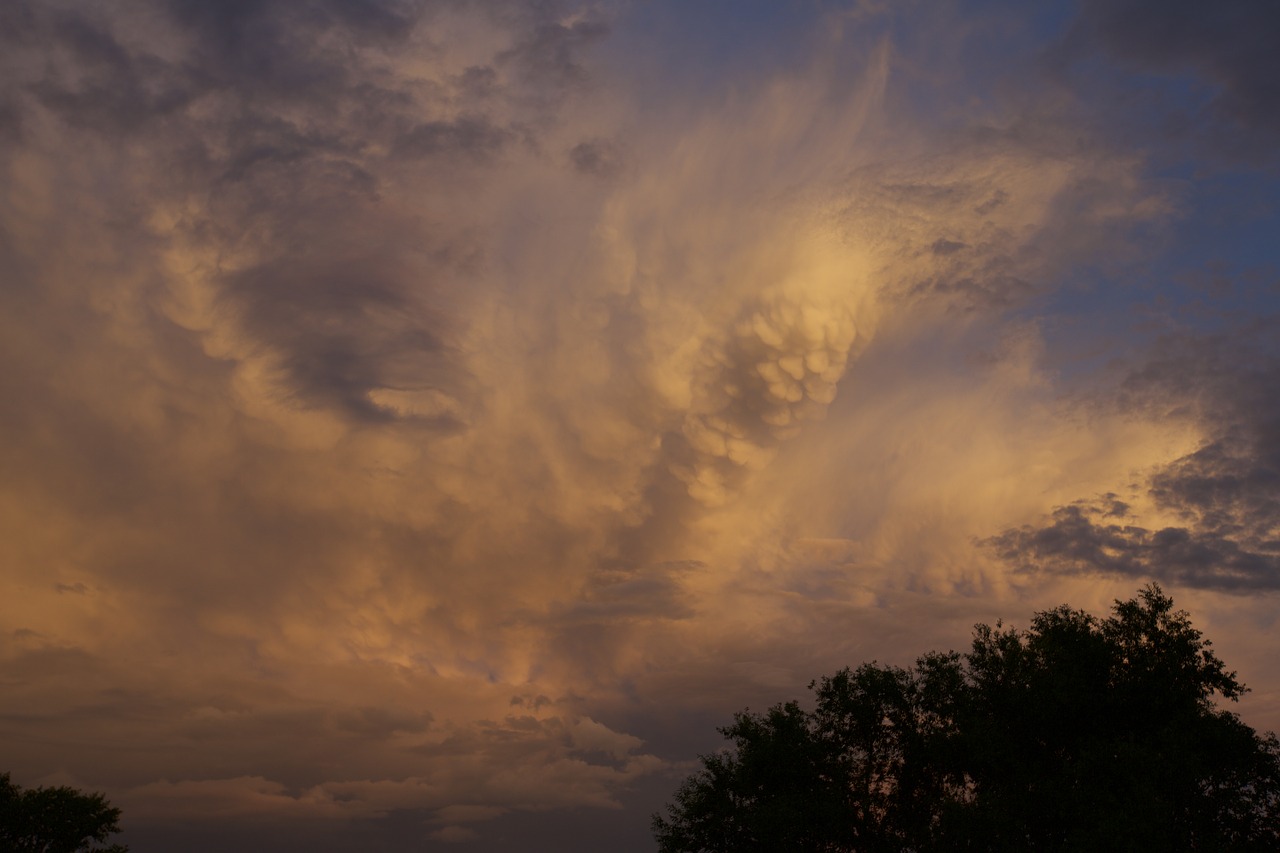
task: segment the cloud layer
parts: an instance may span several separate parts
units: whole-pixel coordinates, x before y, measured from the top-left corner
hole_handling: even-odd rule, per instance
[[[158,846],[235,826],[266,849],[308,825],[332,826],[331,846],[352,826],[381,826],[388,844],[490,844],[519,819],[569,809],[623,809],[636,791],[667,784],[731,710],[795,695],[808,680],[836,665],[963,643],[969,624],[1060,602],[1096,607],[1150,576],[1195,593],[1275,589],[1278,571],[1274,321],[1255,314],[1247,331],[1190,321],[1127,352],[1128,365],[1071,377],[1053,312],[1105,319],[1134,266],[1195,215],[1196,196],[1103,126],[1115,103],[1087,106],[1089,56],[1159,68],[1188,69],[1223,87],[1207,107],[1265,138],[1266,61],[1184,37],[1138,39],[1123,10],[1085,7],[1065,34],[1022,32],[1045,49],[999,73],[981,58],[1007,37],[998,17],[947,7],[935,26],[856,4],[809,23],[803,56],[715,88],[635,74],[649,64],[614,51],[644,12],[603,3],[135,1],[104,8],[30,0],[1,10],[0,394],[0,568],[12,595],[0,596],[0,730],[17,779],[104,787]],[[1203,597],[1211,621],[1244,605]],[[1266,273],[1238,285],[1272,299]]]

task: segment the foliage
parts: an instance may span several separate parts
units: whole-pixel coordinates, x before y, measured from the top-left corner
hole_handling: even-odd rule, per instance
[[[654,815],[653,829],[662,853],[783,853],[787,851],[1078,850],[1148,850],[1259,851],[1280,849],[1280,745],[1273,734],[1260,736],[1214,700],[1236,700],[1246,689],[1160,588],[1152,584],[1103,620],[1065,606],[1037,614],[1026,631],[977,625],[969,653],[927,653],[912,669],[865,664],[813,683],[817,706],[809,713],[792,701],[760,714],[742,712],[722,732],[733,748],[702,757],[703,769],[682,784],[665,816]]]
[[[41,787],[25,790],[11,782],[9,773],[0,774],[0,853],[128,853],[125,845],[97,846],[119,830],[120,809],[110,806],[102,794],[86,794],[69,787]]]

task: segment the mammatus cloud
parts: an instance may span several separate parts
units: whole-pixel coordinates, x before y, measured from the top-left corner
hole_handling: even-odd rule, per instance
[[[419,840],[466,841],[513,812],[616,807],[627,790],[669,767],[687,718],[757,700],[851,659],[945,644],[983,593],[1008,602],[1024,580],[971,542],[1012,525],[1009,544],[1055,557],[1031,524],[1045,509],[1112,488],[1118,465],[1151,472],[1159,506],[1196,515],[1184,525],[1263,554],[1268,506],[1232,498],[1267,434],[1239,406],[1241,432],[1212,432],[1210,419],[1166,419],[1153,407],[1176,396],[1152,378],[1135,378],[1148,407],[1080,407],[1058,396],[1030,310],[1081,257],[1106,257],[1135,227],[1158,228],[1176,209],[1133,154],[1078,138],[1051,108],[922,117],[894,75],[923,73],[928,56],[900,55],[873,15],[787,71],[768,71],[732,94],[685,91],[638,112],[608,45],[626,11],[593,4],[137,2],[102,8],[52,2],[8,4],[3,12],[3,195],[0,201],[0,392],[20,405],[0,407],[0,564],[18,594],[0,597],[0,729],[24,772],[110,788],[129,814],[151,823],[256,819],[347,822],[414,814]],[[1103,522],[1077,506],[1075,528]]]

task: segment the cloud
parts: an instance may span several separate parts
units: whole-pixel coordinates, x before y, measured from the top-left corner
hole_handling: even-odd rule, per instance
[[[1005,559],[1026,569],[1073,573],[1111,573],[1138,578],[1151,576],[1173,584],[1241,592],[1280,586],[1280,531],[1275,523],[1280,509],[1280,451],[1275,438],[1280,412],[1270,391],[1277,379],[1273,318],[1258,318],[1249,329],[1237,329],[1231,336],[1182,333],[1160,341],[1146,364],[1132,373],[1122,387],[1123,404],[1137,409],[1187,410],[1201,425],[1203,438],[1198,449],[1149,470],[1136,498],[1150,507],[1148,514],[1169,519],[1169,524],[1153,530],[1135,523],[1142,518],[1110,493],[1101,502],[1085,500],[1055,509],[1049,521],[1005,532],[987,541]]]
[[[500,721],[484,721],[408,748],[425,773],[398,779],[348,779],[298,787],[256,776],[149,782],[124,792],[122,802],[142,820],[164,822],[269,816],[276,819],[345,820],[383,816],[397,809],[427,812],[431,822],[451,824],[489,820],[511,810],[537,810],[571,806],[618,807],[614,792],[630,780],[656,771],[663,762],[642,752],[639,739],[618,733],[591,719],[508,715]],[[234,728],[256,741],[260,736],[240,720]]]
[[[499,62],[513,64],[528,78],[538,85],[550,84],[553,90],[583,84],[589,77],[589,73],[581,58],[583,51],[609,34],[609,26],[605,21],[591,16],[588,6],[570,13],[556,20],[543,19],[535,20],[512,46],[498,55]]]
[[[569,151],[569,158],[575,168],[585,174],[603,178],[615,176],[622,166],[625,156],[622,146],[612,140],[593,138],[575,144]]]
[[[1245,398],[1211,395],[1239,358],[1201,381],[1205,418],[1165,418],[1179,364],[1134,377],[1130,404],[1109,409],[1062,397],[1034,312],[1084,256],[1101,264],[1128,250],[1133,231],[1161,228],[1179,209],[1131,153],[1075,138],[1068,116],[1004,106],[922,117],[911,84],[934,59],[897,43],[879,15],[850,23],[790,69],[765,68],[731,92],[681,91],[649,101],[610,51],[627,11],[596,4],[141,2],[102,9],[55,2],[8,4],[0,75],[5,193],[0,205],[0,393],[18,405],[0,407],[0,559],[18,594],[0,601],[4,731],[21,766],[109,784],[139,821],[361,821],[413,815],[418,839],[463,840],[506,815],[583,807],[615,809],[639,782],[667,770],[690,725],[850,661],[950,643],[990,601],[1010,602],[1027,581],[971,541],[1024,523],[1033,548],[1139,547],[1122,572],[1159,553],[1183,555],[1188,584],[1202,543],[1264,554],[1266,431]],[[1071,501],[1109,489],[1126,465],[1150,473],[1153,492],[1191,538],[1137,532]],[[1036,518],[1057,504],[1077,509],[1037,540]],[[1210,400],[1232,415],[1210,430]]]
[[[432,832],[429,836],[436,840],[453,843],[454,842],[466,842],[476,840],[479,836],[475,831],[466,827],[456,826],[448,826]]]
[[[1147,0],[1125,0],[1121,2],[1085,2],[1068,43],[1073,50],[1096,47],[1130,67],[1170,75],[1196,75],[1208,88],[1195,96],[1200,108],[1169,122],[1165,131],[1190,123],[1195,134],[1202,136],[1221,152],[1267,161],[1280,125],[1280,91],[1274,82],[1280,75],[1280,66],[1265,34],[1279,23],[1274,5],[1264,2],[1246,2],[1223,6],[1209,6],[1192,2],[1158,3]],[[1168,102],[1174,110],[1184,111],[1185,100]]]

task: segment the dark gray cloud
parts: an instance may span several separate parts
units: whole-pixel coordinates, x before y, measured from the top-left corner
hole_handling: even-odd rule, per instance
[[[512,63],[525,75],[540,84],[550,84],[554,89],[585,84],[590,77],[581,57],[582,51],[609,35],[609,27],[602,21],[588,17],[567,21],[540,19],[511,48],[499,54],[499,61]]]
[[[294,27],[323,30],[337,27],[372,36],[392,39],[404,36],[428,6],[437,5],[421,0],[310,0],[284,4],[271,0],[229,0],[216,4],[201,3],[197,0],[168,0],[163,5],[176,19],[204,36],[215,50],[235,54],[262,36],[281,37],[280,25],[286,22]]]
[[[286,257],[274,259],[227,277],[225,295],[240,311],[245,328],[280,351],[282,367],[289,372],[291,387],[304,399],[331,406],[361,420],[387,420],[396,415],[370,398],[371,389],[415,390],[444,387],[457,394],[464,380],[448,357],[447,348],[399,287],[401,279],[382,257],[359,254],[349,257],[334,254],[313,265]],[[460,425],[449,416],[443,416],[434,425],[448,429]]]
[[[366,707],[338,714],[336,720],[337,728],[342,731],[352,733],[362,737],[383,738],[399,732],[415,733],[425,731],[430,727],[434,715],[425,711],[415,714],[401,712],[375,707]]]
[[[46,76],[31,83],[29,90],[41,104],[74,126],[113,133],[138,132],[153,121],[179,113],[199,95],[199,88],[187,69],[178,68],[148,52],[132,52],[120,43],[105,25],[87,18],[65,15],[46,22],[39,37],[48,39],[64,51],[66,62],[51,69]]]
[[[931,249],[935,255],[949,255],[969,247],[967,244],[957,241],[948,240],[944,238],[940,238],[932,244]]]
[[[171,133],[194,130],[189,109],[203,99],[226,95],[237,101],[242,123],[268,118],[265,111],[288,102],[294,107],[338,109],[356,93],[376,103],[378,86],[367,79],[365,67],[349,63],[353,53],[361,47],[405,41],[425,11],[424,5],[387,2],[327,2],[284,3],[264,0],[207,4],[174,0],[170,2],[142,2],[117,10],[51,3],[19,2],[6,12],[5,40],[21,67],[24,53],[40,58],[10,75],[11,85],[74,126],[106,134],[153,132],[156,120],[175,118]],[[155,36],[163,35],[166,43],[140,38],[128,12],[144,15]]]
[[[1163,132],[1188,133],[1205,140],[1221,153],[1252,158],[1273,159],[1275,142],[1280,135],[1280,54],[1275,49],[1275,33],[1280,30],[1280,6],[1268,0],[1239,0],[1227,3],[1204,3],[1193,0],[1085,0],[1075,31],[1068,39],[1069,50],[1089,50],[1094,46],[1133,68],[1170,75],[1195,75],[1206,85],[1206,91],[1179,94],[1162,101],[1167,112]]]
[[[608,139],[594,138],[575,144],[569,151],[569,158],[574,168],[583,173],[598,177],[612,177],[622,168],[624,153],[620,144]]]
[[[485,3],[479,12],[503,28],[488,63],[452,70],[442,57],[449,47],[420,28],[466,3],[383,0],[242,0],[213,4],[183,0],[147,0],[125,10],[31,2],[5,5],[6,85],[0,85],[0,139],[14,139],[39,116],[54,116],[89,149],[145,141],[147,159],[131,168],[151,183],[109,200],[120,211],[121,241],[153,252],[156,238],[139,219],[157,202],[189,211],[176,229],[189,244],[238,261],[210,270],[209,282],[255,350],[271,359],[285,380],[277,393],[304,407],[331,408],[361,423],[412,416],[421,425],[454,428],[454,415],[413,415],[375,401],[371,394],[430,391],[462,399],[467,380],[450,361],[448,313],[435,308],[452,274],[484,255],[482,226],[440,203],[436,222],[387,198],[404,180],[402,169],[441,178],[440,198],[483,182],[482,170],[518,142],[536,147],[536,124],[546,124],[561,92],[587,81],[580,53],[608,30],[587,18],[563,23],[554,7]],[[426,50],[427,76],[394,75],[388,65]]]
[[[604,624],[615,625],[621,620],[638,618],[649,619],[682,619],[693,614],[681,597],[680,578],[682,574],[706,568],[692,560],[669,564],[652,566],[631,572],[600,572],[593,578],[589,591],[560,617],[567,624]]]
[[[482,162],[497,156],[515,135],[512,131],[495,125],[489,118],[479,115],[464,115],[452,120],[424,122],[413,127],[397,141],[397,151],[404,156],[415,158],[445,155],[463,157]]]
[[[1216,529],[1167,527],[1154,531],[1138,526],[1105,521],[1111,513],[1105,504],[1079,503],[1057,508],[1047,524],[1010,530],[983,542],[1005,560],[1026,572],[1045,571],[1068,574],[1106,574],[1138,578],[1154,577],[1171,584],[1239,592],[1280,587],[1280,542],[1262,543],[1266,551],[1252,550]]]
[[[372,44],[391,48],[407,39],[435,4],[394,0],[309,0],[299,3],[284,3],[277,0],[235,0],[227,3],[209,4],[186,0],[166,0],[162,6],[191,42],[192,50],[183,60],[192,78],[205,90],[228,90],[263,106],[282,99],[303,99],[309,104],[336,104],[358,92],[376,95],[361,66],[348,64],[355,49]]]
[[[1128,376],[1120,396],[1120,405],[1158,417],[1190,412],[1201,421],[1209,438],[1197,450],[1156,469],[1141,486],[1156,508],[1177,518],[1179,523],[1152,530],[1141,525],[1127,504],[1111,494],[1057,508],[1044,523],[1006,531],[984,542],[1004,559],[1026,570],[1154,577],[1176,584],[1234,591],[1280,588],[1280,395],[1280,353],[1276,346],[1277,318],[1264,318],[1229,335],[1176,335],[1160,341],[1148,363]]]

